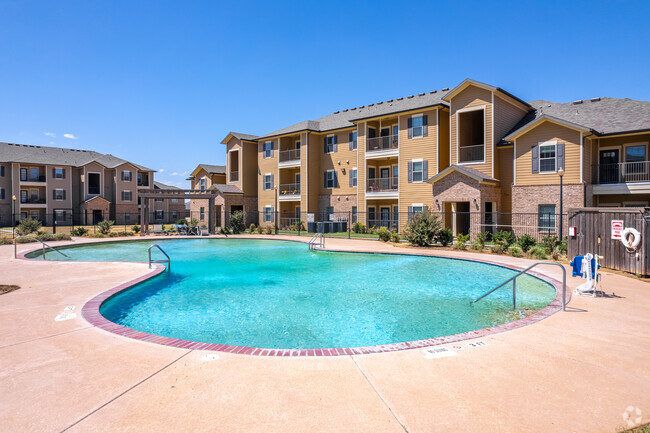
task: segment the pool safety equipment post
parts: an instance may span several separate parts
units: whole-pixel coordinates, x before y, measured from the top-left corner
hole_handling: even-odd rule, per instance
[[[559,167],[557,172],[560,178],[560,191],[559,214],[559,241],[561,242],[563,238],[563,179],[564,171],[563,167]]]
[[[16,194],[12,195],[12,206],[13,204],[12,212],[12,237],[15,237],[15,227],[16,215],[15,211],[16,201]]]

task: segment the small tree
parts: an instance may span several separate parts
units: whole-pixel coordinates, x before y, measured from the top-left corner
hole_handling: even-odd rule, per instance
[[[453,248],[459,250],[465,250],[466,248],[466,243],[469,239],[470,235],[468,234],[464,235],[460,233],[458,234],[457,235],[457,242],[454,244]]]
[[[421,213],[414,215],[407,225],[406,230],[406,239],[412,244],[420,246],[429,246],[433,242],[434,238],[441,228],[441,223],[437,216],[425,211]]]
[[[139,225],[133,225],[131,228],[132,231],[136,234],[138,234],[140,232],[141,228]]]
[[[38,231],[42,226],[41,222],[39,220],[30,218],[22,219],[16,228],[16,232],[22,236],[30,235],[30,234]]]
[[[110,233],[111,229],[114,224],[114,221],[107,220],[103,220],[97,224],[99,231],[99,233],[106,235]]]
[[[241,211],[236,211],[231,214],[230,221],[231,230],[233,234],[239,234],[245,230],[244,217],[244,213]]]
[[[199,220],[195,218],[191,218],[189,222],[189,226],[190,228],[194,228],[198,226],[199,224]]]
[[[377,231],[378,236],[380,240],[384,242],[388,242],[390,240],[391,236],[391,232],[385,227],[380,227]]]
[[[528,250],[532,247],[536,245],[536,241],[532,236],[528,234],[524,234],[518,238],[517,243],[523,252],[528,252]]]
[[[435,242],[439,243],[444,247],[448,246],[449,245],[453,242],[453,231],[448,228],[444,228],[440,230],[437,233],[434,238]]]

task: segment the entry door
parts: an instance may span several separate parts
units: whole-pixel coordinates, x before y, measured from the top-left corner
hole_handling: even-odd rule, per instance
[[[380,226],[386,227],[390,227],[390,207],[381,207],[380,210]]]
[[[94,210],[92,211],[93,219],[93,225],[94,225],[102,221],[103,221],[103,212],[100,210]]]
[[[606,183],[617,183],[619,180],[620,163],[619,154],[619,149],[609,149],[607,150],[601,150],[599,160],[599,181],[601,184]]]

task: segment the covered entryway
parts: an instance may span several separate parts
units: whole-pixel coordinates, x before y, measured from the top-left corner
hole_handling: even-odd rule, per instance
[[[177,199],[183,202],[187,199],[193,199],[197,200],[204,199],[208,199],[208,223],[207,225],[209,234],[215,234],[216,222],[216,211],[215,201],[222,193],[216,189],[205,190],[205,191],[173,189],[148,189],[139,189],[138,192],[141,199],[140,215],[141,227],[140,235],[143,236],[149,233],[149,228],[152,205],[152,200],[159,199]]]

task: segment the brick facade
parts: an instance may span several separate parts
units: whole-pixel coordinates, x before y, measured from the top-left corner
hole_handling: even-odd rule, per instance
[[[319,195],[319,201],[318,212],[316,216],[317,219],[326,214],[328,207],[333,207],[334,213],[342,217],[352,212],[352,207],[356,206],[358,211],[361,212],[362,210],[358,209],[357,200],[357,195]]]

